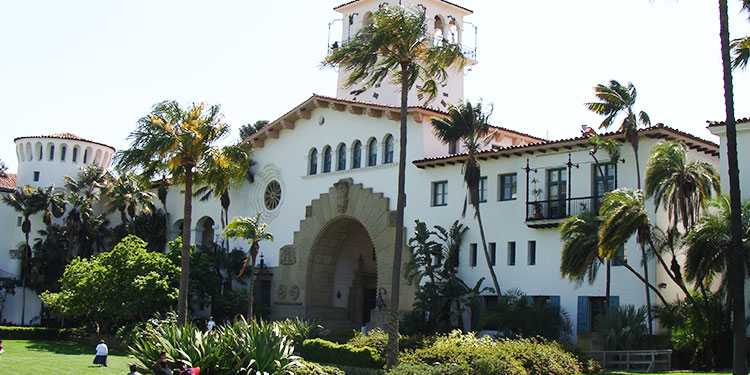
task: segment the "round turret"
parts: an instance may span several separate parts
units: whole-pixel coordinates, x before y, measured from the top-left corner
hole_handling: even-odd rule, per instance
[[[18,167],[16,186],[20,187],[28,185],[32,187],[45,186],[52,184],[56,186],[61,186],[65,183],[64,176],[76,177],[81,167],[93,164],[100,166],[104,169],[108,169],[115,151],[113,147],[100,143],[84,139],[69,133],[60,133],[45,136],[29,137],[20,137],[15,139]]]

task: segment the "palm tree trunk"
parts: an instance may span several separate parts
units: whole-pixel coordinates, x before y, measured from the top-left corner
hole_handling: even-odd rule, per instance
[[[641,191],[641,176],[637,140],[637,132],[636,134],[635,142],[631,143],[634,153],[634,159],[636,168],[637,180],[637,189]],[[652,307],[651,300],[648,286],[645,289],[647,312],[647,318],[649,333],[653,335]],[[645,282],[648,284],[649,280],[648,264],[645,247],[642,243],[640,247],[643,264]]]
[[[649,283],[647,279],[646,279],[641,275],[638,272],[625,262],[625,260],[619,257],[615,257],[615,259],[634,275],[642,282],[644,283],[647,289],[654,291],[664,305],[666,307],[671,310],[667,301],[656,287]]]
[[[739,174],[739,168],[737,154],[736,125],[735,120],[732,76],[731,72],[727,0],[719,0],[720,20],[720,33],[726,115],[727,151],[729,183],[730,187],[731,246],[732,262],[729,274],[730,280],[730,294],[732,298],[733,328],[733,374],[748,374],[746,339],[744,285],[744,257],[742,243],[741,210]]]
[[[399,319],[400,287],[402,252],[404,237],[405,178],[407,134],[407,117],[409,84],[408,83],[408,63],[401,63],[401,98],[400,121],[399,158],[397,194],[397,205],[392,273],[391,299],[389,313],[387,352],[386,368],[392,368],[398,364],[399,344],[398,340],[399,330]]]
[[[182,228],[182,244],[181,271],[179,287],[178,302],[178,325],[185,325],[187,317],[190,262],[190,251],[192,210],[193,171],[192,167],[185,167],[185,184],[184,207],[184,212]]]
[[[26,301],[25,297],[26,293],[26,275],[27,259],[27,255],[29,247],[29,231],[24,231],[25,237],[25,247],[23,250],[22,262],[21,266],[22,292],[22,301],[21,322],[21,326],[25,326],[25,313]],[[25,216],[25,222],[29,222],[29,218]]]
[[[256,253],[251,256],[250,278],[249,283],[249,291],[248,306],[247,319],[249,323],[253,321],[254,286],[254,282],[255,268],[257,253]],[[255,243],[251,245],[250,251],[258,251],[254,249]]]
[[[605,314],[608,314],[610,310],[611,303],[610,298],[611,300],[611,263],[609,260],[605,260],[606,262],[606,276],[605,291],[606,303]]]
[[[480,211],[478,205],[476,211],[476,212],[479,229],[485,257],[495,290],[498,296],[502,295],[497,278],[494,270],[494,266],[492,265],[486,242],[485,234],[481,217]]]
[[[652,239],[648,237],[649,244],[654,252],[655,256],[666,273],[678,286],[682,290],[685,295],[685,298],[692,303],[694,301],[689,291],[685,285],[683,280],[675,275],[671,270],[666,264],[661,255],[657,251]]]

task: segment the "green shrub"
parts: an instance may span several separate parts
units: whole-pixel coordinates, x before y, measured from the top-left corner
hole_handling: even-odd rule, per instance
[[[524,339],[514,340],[506,339],[494,341],[487,337],[478,338],[473,334],[462,334],[458,331],[454,331],[450,335],[438,337],[434,343],[421,349],[406,352],[401,358],[402,364],[430,364],[439,363],[445,365],[450,364],[465,365],[474,369],[466,374],[491,374],[502,373],[524,375],[563,375],[580,373],[581,369],[577,358],[555,342],[540,341],[535,339]]]
[[[313,321],[303,320],[297,317],[293,319],[287,319],[277,323],[281,332],[292,340],[296,348],[300,348],[305,340],[317,338],[326,338],[330,332],[323,327],[323,326]]]
[[[568,314],[558,305],[553,304],[549,301],[539,300],[530,304],[526,295],[520,291],[515,289],[507,291],[500,300],[480,313],[478,330],[495,330],[503,332],[505,337],[520,337],[527,338],[540,336],[550,340],[569,342],[572,336],[572,327]]]
[[[473,374],[475,370],[464,364],[459,365],[455,364],[439,365],[434,366],[422,364],[404,364],[397,366],[387,372],[387,375],[460,375]],[[489,374],[499,374],[504,375],[507,373],[486,373]]]
[[[644,305],[637,309],[632,305],[624,305],[622,306],[613,306],[608,313],[597,316],[594,323],[594,330],[603,340],[606,344],[608,350],[627,350],[636,349],[644,337],[648,335],[648,329],[646,323],[646,309]]]
[[[84,329],[76,328],[70,328],[62,329],[43,327],[27,327],[5,326],[0,326],[0,338],[6,339],[29,340],[55,340],[85,336],[85,333]]]
[[[385,354],[388,338],[388,334],[378,327],[364,334],[358,331],[355,332],[354,337],[350,339],[347,343],[356,347],[369,347],[375,349],[381,356]],[[401,351],[418,349],[428,345],[431,341],[429,336],[417,335],[407,336],[399,335],[399,350]]]
[[[309,339],[304,341],[302,346],[299,351],[301,355],[305,360],[323,363],[372,368],[382,368],[384,365],[384,361],[380,356],[375,349],[368,347],[355,347],[349,344],[338,344],[321,339]]]
[[[300,367],[294,370],[292,370],[294,375],[346,375],[344,371],[332,366],[326,366],[311,362],[304,361],[300,361]]]

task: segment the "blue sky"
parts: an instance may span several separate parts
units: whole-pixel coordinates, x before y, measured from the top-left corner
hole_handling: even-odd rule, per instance
[[[14,172],[16,163],[13,141],[14,137],[69,132],[122,149],[128,147],[127,135],[156,102],[170,98],[185,103],[200,101],[221,104],[228,123],[233,126],[232,140],[237,140],[240,125],[262,119],[274,120],[314,93],[335,96],[336,72],[319,68],[326,51],[328,23],[340,15],[331,9],[343,1],[295,0],[260,2],[241,1],[137,0],[122,2],[96,0],[43,1],[39,0],[9,1],[0,2],[0,129],[0,157]],[[718,31],[718,1],[694,0],[579,0],[571,2],[548,0],[507,1],[455,0],[476,13],[465,19],[478,26],[478,64],[466,76],[466,99],[495,103],[492,123],[551,139],[578,135],[582,124],[597,125],[602,119],[586,111],[582,103],[593,100],[592,86],[614,79],[633,82],[639,90],[638,108],[648,112],[652,120],[716,141],[705,128],[705,120],[723,120],[722,80]],[[750,74],[735,73],[735,96],[738,117],[750,116]],[[750,23],[736,0],[731,3],[732,38],[750,34]]]

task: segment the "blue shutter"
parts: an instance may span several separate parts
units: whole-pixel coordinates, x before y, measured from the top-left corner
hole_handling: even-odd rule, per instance
[[[588,332],[588,327],[589,305],[587,296],[579,296],[578,299],[577,327],[577,333]]]
[[[532,306],[534,304],[533,300],[533,296],[527,296],[529,295],[525,296],[526,304],[528,306]]]
[[[559,307],[561,302],[560,300],[560,296],[550,296],[550,301],[551,305]]]
[[[610,296],[610,309],[614,307],[619,307],[619,296]]]

